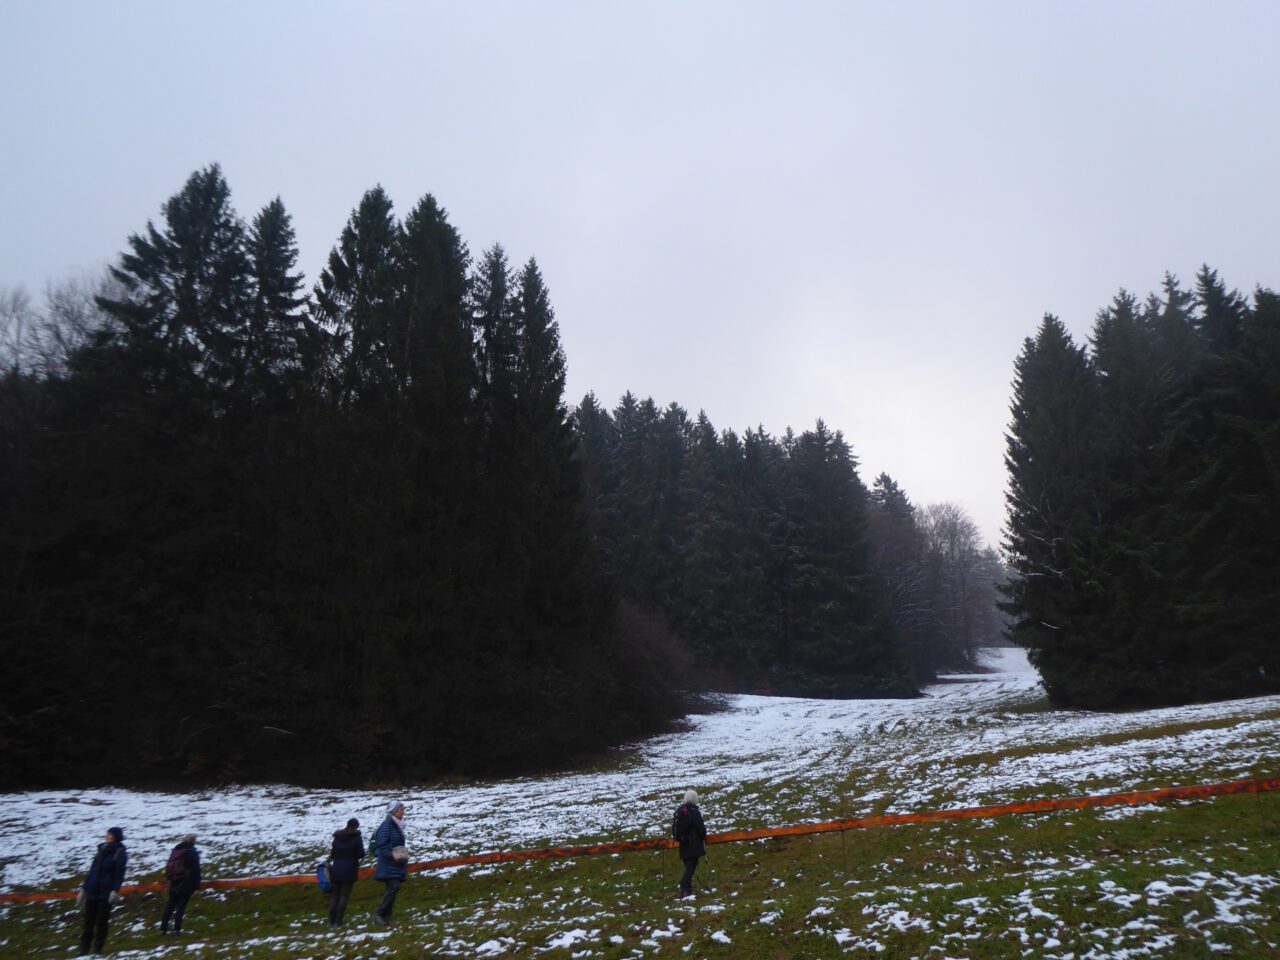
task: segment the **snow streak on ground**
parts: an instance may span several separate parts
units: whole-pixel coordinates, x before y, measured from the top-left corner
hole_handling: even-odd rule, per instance
[[[619,751],[597,769],[544,777],[405,790],[394,795],[408,806],[408,840],[415,859],[592,841],[637,839],[666,835],[671,811],[686,787],[699,789],[711,831],[803,822],[840,812],[848,816],[1003,802],[1015,797],[1056,796],[1232,779],[1256,775],[1258,760],[1280,752],[1280,696],[1121,714],[1046,711],[1039,681],[1020,651],[1001,649],[987,655],[992,672],[947,678],[914,700],[832,701],[746,696],[728,697],[724,712],[691,717],[684,732],[653,738]],[[161,868],[172,844],[188,831],[198,834],[207,877],[308,871],[327,850],[331,833],[355,815],[368,833],[381,821],[389,794],[258,785],[185,794],[106,789],[0,794],[0,890],[39,886],[83,872],[106,827],[117,825],[125,830],[132,879]],[[861,771],[858,781],[848,784],[849,771]],[[566,836],[569,823],[583,832]]]

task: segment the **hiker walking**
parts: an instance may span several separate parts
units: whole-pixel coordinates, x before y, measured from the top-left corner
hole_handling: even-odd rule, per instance
[[[679,892],[680,897],[692,895],[692,881],[699,859],[706,856],[705,840],[707,831],[697,802],[698,798],[695,790],[689,789],[684,796],[684,801],[674,814],[672,832],[673,838],[679,841],[680,857],[684,864],[684,871],[680,881]]]
[[[345,828],[334,833],[330,856],[329,877],[332,887],[329,909],[329,922],[331,927],[340,927],[355,883],[358,878],[358,863],[366,854],[358,819],[350,818]]]
[[[169,882],[169,894],[161,924],[161,934],[169,934],[171,918],[173,923],[172,932],[176,935],[181,934],[184,915],[188,902],[201,883],[201,871],[199,850],[195,847],[196,838],[195,834],[187,834],[171,851],[166,863],[165,874]]]
[[[385,883],[385,892],[374,914],[375,919],[384,925],[390,922],[395,900],[401,885],[407,878],[408,853],[405,844],[404,820],[405,808],[402,802],[393,800],[388,803],[386,817],[375,833],[372,842],[372,852],[377,856],[374,879]]]
[[[90,952],[102,954],[107,936],[109,916],[112,903],[119,897],[127,863],[127,851],[123,843],[123,830],[119,827],[111,827],[98,847],[85,881],[77,899],[85,904],[84,921],[79,953],[83,955]]]

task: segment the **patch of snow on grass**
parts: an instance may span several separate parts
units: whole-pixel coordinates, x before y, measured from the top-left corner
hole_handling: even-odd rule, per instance
[[[698,785],[710,831],[811,821],[843,803],[847,817],[999,802],[1048,782],[1058,794],[1135,789],[1154,785],[1146,779],[1154,765],[1168,778],[1183,770],[1198,780],[1251,777],[1259,756],[1280,755],[1280,721],[1266,715],[1280,709],[1280,696],[1116,714],[1045,710],[1040,681],[1019,649],[997,649],[984,655],[991,673],[949,676],[916,699],[840,701],[751,696],[727,696],[725,711],[686,718],[687,730],[632,744],[592,769],[538,777],[422,786],[393,792],[407,807],[408,845],[415,860],[493,851],[666,836],[671,812],[690,783]],[[332,833],[354,815],[365,825],[366,838],[381,821],[390,793],[258,785],[181,793],[100,788],[0,794],[0,824],[6,837],[0,891],[43,886],[86,870],[105,825],[123,825],[130,854],[128,883],[159,873],[173,844],[187,832],[198,834],[207,877],[308,873],[327,852]],[[1098,738],[1140,734],[1159,727],[1135,749],[1133,742],[1097,743]],[[864,770],[865,794],[847,793],[848,770]],[[539,869],[572,869],[568,861],[539,865]]]
[[[585,929],[577,928],[570,931],[554,936],[548,940],[545,949],[568,948],[581,941],[588,939],[590,935]]]

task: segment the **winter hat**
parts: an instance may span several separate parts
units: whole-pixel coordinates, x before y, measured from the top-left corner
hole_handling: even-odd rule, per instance
[[[698,799],[697,793],[692,789],[688,789],[685,793],[684,798],[684,802],[689,803],[697,803]]]
[[[187,833],[183,838],[183,842],[188,843],[194,844],[196,841],[196,835],[193,833]]]
[[[122,842],[124,838],[123,832],[121,828],[116,826],[114,826],[108,829],[107,833],[114,838],[116,842]]]
[[[351,830],[358,829],[359,825],[359,821],[355,817],[348,820],[346,829]]]
[[[399,810],[403,810],[404,804],[400,801],[396,800],[392,800],[388,802],[387,811],[387,815],[394,815]]]

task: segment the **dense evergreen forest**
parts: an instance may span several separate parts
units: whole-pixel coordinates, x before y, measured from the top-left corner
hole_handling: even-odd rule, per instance
[[[1142,302],[1122,291],[1097,317],[1088,346],[1077,345],[1056,318],[1048,315],[1017,358],[1013,412],[1006,457],[1010,478],[1008,556],[1012,573],[1006,597],[1013,640],[1027,648],[1053,699],[1060,704],[1097,708],[1157,705],[1280,691],[1280,564],[1275,547],[1280,543],[1280,296],[1260,288],[1250,299],[1228,290],[1215,271],[1204,267],[1191,292],[1167,275],[1161,295]]]
[[[534,260],[514,268],[499,245],[474,258],[434,197],[426,195],[401,220],[381,187],[362,196],[311,291],[305,289],[289,214],[277,198],[246,223],[236,212],[219,168],[199,170],[128,245],[106,282],[54,287],[42,311],[8,294],[0,393],[0,646],[10,679],[0,703],[0,782],[6,785],[249,779],[343,782],[531,769],[662,728],[687,708],[686,692],[714,688],[803,693],[910,695],[940,667],[969,665],[974,648],[998,633],[992,592],[1001,567],[960,508],[947,504],[917,509],[885,474],[867,490],[847,441],[821,423],[799,435],[717,432],[706,419],[627,396],[609,413],[590,396],[573,412],[564,404],[565,360],[547,288]]]
[[[984,547],[974,522],[955,504],[936,504],[919,511],[889,474],[880,474],[868,491],[846,438],[820,421],[810,430],[773,437],[761,428],[718,432],[703,412],[692,420],[678,403],[663,408],[627,393],[610,414],[589,394],[576,410],[599,545],[604,562],[626,596],[641,609],[655,611],[695,657],[695,686],[804,696],[905,696],[942,669],[972,667],[975,648],[999,641],[1002,623],[995,601],[1004,568],[994,550]]]

